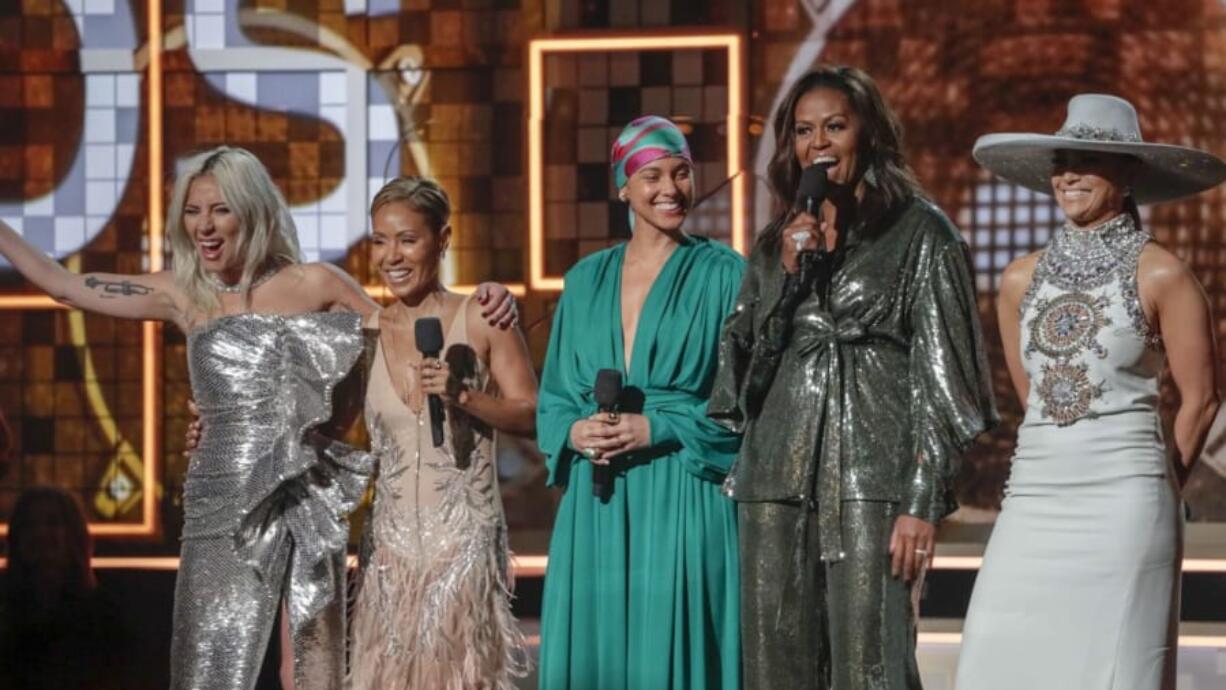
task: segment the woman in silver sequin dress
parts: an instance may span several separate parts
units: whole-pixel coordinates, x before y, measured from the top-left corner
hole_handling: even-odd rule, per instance
[[[1080,95],[1071,99],[1065,125],[1056,135],[994,134],[979,139],[974,154],[982,165],[1009,181],[1054,197],[1068,218],[1043,251],[1016,260],[1005,270],[999,296],[999,320],[1010,376],[1025,409],[1005,498],[978,576],[967,617],[957,679],[960,690],[1153,690],[1174,688],[1182,522],[1176,484],[1199,455],[1218,406],[1211,313],[1200,284],[1182,261],[1153,242],[1141,226],[1137,205],[1175,199],[1212,187],[1226,178],[1226,163],[1194,149],[1142,143],[1136,112],[1128,102],[1112,96]],[[1167,365],[1181,401],[1172,426],[1175,463],[1170,469],[1157,407],[1160,375]]]
[[[297,237],[285,203],[262,164],[246,150],[221,147],[192,158],[176,184],[166,223],[173,255],[173,270],[141,275],[73,274],[24,241],[18,233],[0,221],[0,251],[22,275],[65,305],[118,317],[172,322],[187,334],[192,389],[206,429],[188,467],[184,493],[185,518],[171,651],[171,688],[201,690],[246,690],[254,685],[279,606],[283,605],[294,645],[281,674],[286,686],[339,688],[343,671],[343,563],[347,532],[344,518],[360,497],[370,473],[371,456],[330,440],[320,431],[333,415],[333,392],[359,361],[365,345],[361,318],[377,308],[353,280],[328,264],[300,264]]]
[[[502,331],[483,322],[473,299],[445,291],[440,281],[440,263],[450,241],[450,203],[444,190],[431,180],[399,178],[386,184],[372,201],[372,259],[396,300],[367,321],[381,332],[366,397],[366,420],[379,464],[373,510],[367,526],[361,579],[354,612],[350,686],[357,690],[471,689],[512,690],[514,677],[526,674],[528,665],[525,641],[510,608],[507,532],[498,486],[496,464],[498,431],[528,435],[534,433],[537,384],[526,344],[518,330]],[[414,343],[414,322],[427,316],[441,319],[445,336],[441,358],[423,359]],[[424,397],[437,394],[445,404],[444,443],[434,447]]]

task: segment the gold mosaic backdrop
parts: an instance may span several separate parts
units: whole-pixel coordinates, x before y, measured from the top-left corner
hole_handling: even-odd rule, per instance
[[[1216,0],[949,1],[899,0],[633,0],[176,0],[162,3],[162,179],[169,183],[182,156],[223,142],[249,147],[265,161],[293,207],[308,258],[335,261],[368,283],[376,280],[368,264],[363,205],[384,178],[404,173],[432,173],[449,189],[456,205],[453,283],[527,283],[525,46],[531,37],[588,31],[735,30],[746,38],[747,117],[731,135],[745,137],[747,169],[761,172],[770,149],[768,120],[788,81],[819,59],[854,64],[874,74],[906,126],[909,158],[929,192],[963,230],[972,248],[1005,425],[974,450],[963,476],[962,498],[967,505],[991,509],[999,500],[1019,412],[1005,376],[992,307],[999,271],[1011,258],[1041,246],[1060,216],[1049,200],[1000,184],[977,167],[968,154],[977,135],[998,130],[1051,131],[1059,126],[1068,96],[1085,90],[1118,93],[1137,104],[1147,138],[1226,152],[1223,8]],[[33,242],[78,270],[138,271],[147,264],[148,156],[145,3],[20,0],[0,5],[0,214]],[[167,327],[158,350],[143,347],[140,325],[48,308],[13,308],[31,289],[11,273],[0,269],[0,380],[0,409],[13,429],[22,454],[0,479],[0,521],[23,486],[51,482],[77,491],[96,524],[152,526],[140,500],[153,490],[159,529],[149,549],[175,551],[184,461],[180,455],[187,387],[182,335]],[[624,219],[601,156],[624,121],[647,111],[680,118],[692,130],[704,191],[723,181],[719,95],[731,72],[721,51],[655,51],[591,57],[557,57],[546,72],[550,129],[546,142],[546,274],[559,274],[579,257],[625,237]],[[1220,315],[1226,313],[1226,228],[1220,191],[1146,211],[1149,230],[1192,264]],[[514,528],[547,529],[554,506],[530,443],[512,442],[504,455],[504,499]],[[1226,463],[1205,463],[1194,476],[1188,495],[1197,519],[1226,520]],[[157,391],[160,458],[142,458],[141,362],[160,353],[163,376]],[[527,292],[523,316],[538,365],[547,339],[553,294]],[[769,200],[759,175],[749,186],[752,217],[764,218]],[[145,486],[146,461],[155,463],[161,486]],[[704,233],[727,237],[718,217]]]

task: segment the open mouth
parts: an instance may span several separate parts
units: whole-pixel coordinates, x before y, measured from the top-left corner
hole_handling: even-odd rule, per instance
[[[208,240],[198,240],[198,245],[201,256],[207,261],[217,261],[221,256],[224,243],[223,239],[210,239]]]
[[[668,201],[666,202],[658,202],[653,204],[653,208],[658,212],[663,214],[670,215],[682,214],[685,210],[683,206],[675,201]]]
[[[834,166],[839,161],[836,157],[829,155],[822,155],[813,159],[812,164],[817,165],[821,164]]]
[[[389,285],[399,285],[407,283],[411,280],[413,273],[412,269],[394,269],[390,270],[384,270],[383,273],[385,280]]]

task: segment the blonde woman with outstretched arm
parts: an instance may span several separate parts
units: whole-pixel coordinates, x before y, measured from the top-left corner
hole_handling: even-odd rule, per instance
[[[300,263],[296,234],[286,203],[262,164],[244,149],[221,147],[191,158],[175,186],[166,224],[173,255],[172,270],[149,274],[72,273],[23,240],[13,229],[0,222],[0,251],[25,278],[66,306],[123,318],[172,322],[186,333],[192,391],[206,429],[190,461],[184,489],[183,547],[176,586],[170,687],[198,690],[245,690],[254,686],[279,606],[283,606],[294,646],[291,683],[299,687],[339,688],[343,672],[345,518],[363,493],[370,472],[371,456],[325,437],[318,428],[332,416],[332,390],[355,368],[365,347],[362,320],[378,307],[352,278],[326,263]],[[496,318],[514,318],[504,294]]]

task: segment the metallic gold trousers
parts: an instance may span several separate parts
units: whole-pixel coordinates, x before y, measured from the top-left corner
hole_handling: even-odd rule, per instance
[[[798,503],[746,502],[738,504],[742,583],[741,608],[743,686],[746,690],[787,688],[801,690],[922,690],[915,658],[915,625],[910,600],[910,588],[902,579],[891,576],[888,547],[898,504],[885,502],[845,501],[842,507],[842,538],[845,557],[837,562],[822,562],[817,513]],[[802,522],[801,511],[807,511],[807,522]]]

